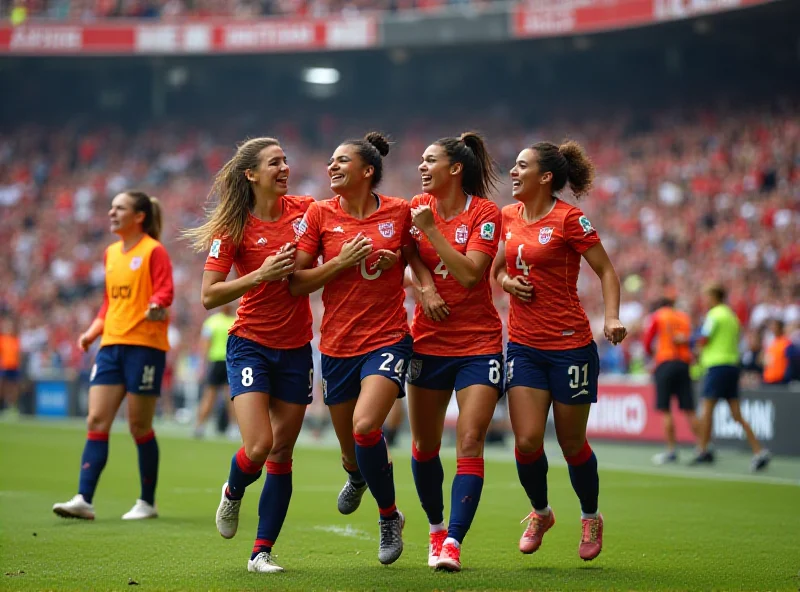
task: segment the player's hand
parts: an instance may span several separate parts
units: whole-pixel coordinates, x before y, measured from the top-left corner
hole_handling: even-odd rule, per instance
[[[359,232],[354,239],[347,241],[343,244],[339,254],[336,258],[340,266],[344,268],[352,267],[357,265],[372,252],[373,248],[371,239]]]
[[[167,315],[167,309],[158,305],[154,303],[151,303],[148,308],[145,314],[145,319],[151,321],[162,321],[166,319]]]
[[[448,317],[450,312],[446,303],[441,297],[434,287],[419,289],[420,296],[420,300],[425,316],[430,319],[436,321],[441,321]]]
[[[373,268],[380,270],[385,270],[389,269],[399,261],[401,253],[398,249],[397,253],[387,249],[380,249],[374,253],[377,257],[377,261]]]
[[[529,280],[523,276],[514,276],[516,277],[505,276],[501,284],[503,290],[511,295],[516,297],[524,302],[529,302],[532,300],[533,292],[533,287]]]
[[[411,212],[413,224],[419,229],[427,234],[435,225],[435,223],[432,209],[427,205],[422,205],[411,209]]]
[[[288,276],[294,271],[295,257],[296,250],[293,244],[286,244],[276,254],[266,258],[259,269],[258,279],[259,283],[280,280]]]
[[[627,335],[627,330],[619,319],[605,319],[604,334],[607,340],[614,345],[621,343]]]
[[[77,344],[80,349],[84,352],[88,352],[89,348],[95,339],[90,338],[90,336],[86,333],[84,333],[79,336]]]

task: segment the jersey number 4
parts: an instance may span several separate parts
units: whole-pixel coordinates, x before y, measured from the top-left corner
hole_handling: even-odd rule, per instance
[[[435,274],[441,275],[443,279],[446,279],[449,274],[449,272],[442,260],[440,260],[436,267],[434,271]]]
[[[523,275],[527,276],[529,273],[529,267],[525,262],[523,258],[523,244],[520,244],[518,248],[518,253],[516,259],[516,263],[515,265],[517,269],[521,270]]]

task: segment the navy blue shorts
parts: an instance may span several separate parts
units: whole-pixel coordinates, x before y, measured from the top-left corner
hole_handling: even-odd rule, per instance
[[[166,351],[144,346],[118,344],[103,346],[97,353],[90,377],[90,386],[101,385],[124,385],[127,393],[142,395],[159,396],[166,362]]]
[[[323,395],[326,406],[347,402],[358,397],[361,389],[361,382],[366,376],[377,375],[383,376],[396,383],[399,389],[398,398],[405,397],[405,384],[406,370],[411,357],[413,340],[410,335],[406,335],[403,339],[392,345],[383,347],[361,355],[345,358],[322,355],[321,360]]]
[[[286,402],[306,405],[312,403],[313,373],[312,349],[310,343],[296,349],[279,349],[269,348],[253,341],[234,335],[230,335],[227,342],[226,366],[231,399],[243,393],[252,392],[264,393]]]
[[[472,385],[486,385],[497,389],[500,397],[504,392],[504,366],[502,353],[490,355],[455,356],[439,356],[414,353],[409,364],[407,379],[409,384],[426,389],[448,391],[459,391]]]
[[[740,370],[738,366],[713,366],[708,368],[707,374],[705,378],[703,390],[703,397],[711,399],[734,399],[739,397],[739,380]]]
[[[10,382],[15,382],[19,381],[20,377],[20,373],[19,369],[6,369],[4,370],[0,370],[0,379]]]
[[[570,405],[593,403],[597,401],[599,370],[599,358],[596,345],[594,341],[586,346],[569,350],[543,350],[511,342],[507,344],[506,390],[520,386],[550,391],[553,400]]]

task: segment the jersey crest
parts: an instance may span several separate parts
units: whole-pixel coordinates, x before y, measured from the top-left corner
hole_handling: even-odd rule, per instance
[[[408,369],[408,380],[413,382],[414,380],[418,379],[421,373],[423,361],[419,359],[411,359]]]
[[[393,222],[378,223],[378,229],[382,237],[387,238],[391,238],[394,234],[394,226]]]
[[[540,244],[544,245],[550,242],[555,227],[542,227],[539,232],[538,240]]]
[[[142,257],[136,256],[131,259],[129,266],[132,271],[136,271],[137,270],[141,267],[142,263]]]
[[[469,228],[463,224],[456,228],[455,235],[455,240],[457,244],[466,244],[468,240],[469,236]]]

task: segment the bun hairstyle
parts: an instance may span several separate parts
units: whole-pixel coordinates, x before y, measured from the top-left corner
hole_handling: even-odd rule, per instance
[[[374,172],[371,181],[371,188],[375,188],[380,184],[383,174],[383,158],[390,152],[390,142],[384,135],[379,132],[374,131],[366,134],[362,140],[347,140],[342,144],[353,146],[360,157],[367,166],[373,166]]]
[[[491,157],[481,136],[475,132],[463,132],[459,138],[449,137],[438,140],[434,143],[443,148],[451,164],[456,163],[462,164],[462,190],[470,195],[487,198],[492,191],[496,189],[499,178],[498,167]]]
[[[135,190],[124,192],[133,199],[133,208],[135,212],[142,212],[146,215],[142,225],[142,230],[152,238],[156,240],[160,239],[162,228],[162,211],[159,200],[155,197],[151,196],[144,192]]]
[[[550,172],[553,174],[552,189],[554,193],[559,192],[568,183],[575,197],[579,199],[587,194],[593,183],[595,172],[595,167],[580,144],[574,141],[567,141],[558,146],[549,142],[541,142],[530,147],[538,154],[538,164],[540,173]]]

